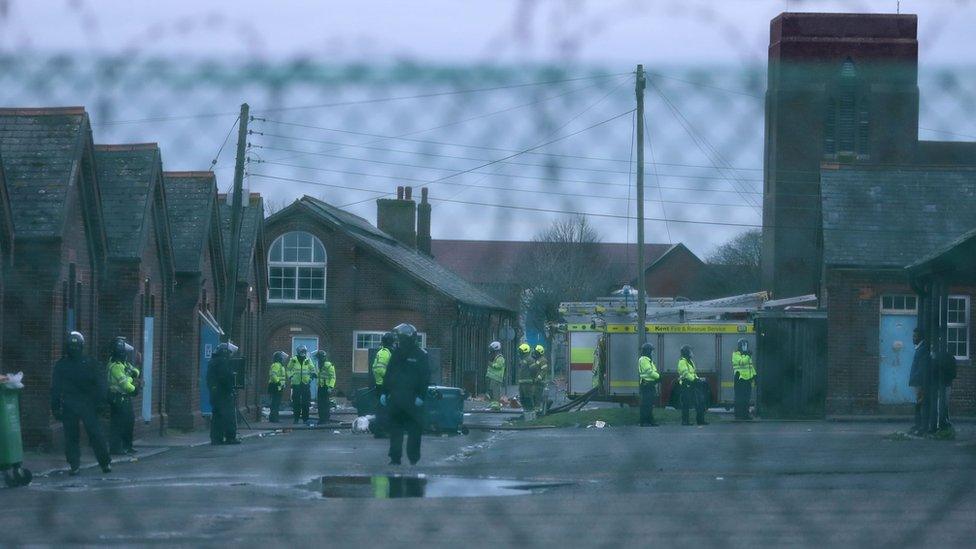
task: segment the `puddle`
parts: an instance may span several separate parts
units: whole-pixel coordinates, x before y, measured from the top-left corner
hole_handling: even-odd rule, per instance
[[[314,480],[303,487],[320,493],[325,498],[370,498],[375,499],[418,498],[493,497],[527,495],[570,484],[549,482],[542,483],[511,480],[420,475],[414,476],[388,475],[367,476],[326,476]]]

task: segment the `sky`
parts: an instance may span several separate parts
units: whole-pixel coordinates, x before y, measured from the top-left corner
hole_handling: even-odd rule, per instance
[[[405,63],[425,67],[561,67],[570,71],[624,73],[642,62],[648,69],[690,80],[719,83],[709,96],[678,81],[660,81],[688,118],[741,171],[721,184],[713,171],[673,167],[658,180],[649,169],[648,184],[663,186],[647,215],[660,219],[647,225],[652,240],[684,243],[703,256],[733,235],[761,223],[757,191],[761,190],[762,81],[746,96],[734,95],[746,86],[736,74],[763,75],[770,19],[782,11],[895,12],[898,0],[497,0],[473,2],[454,0],[399,1],[187,0],[0,0],[0,56],[29,59],[66,54],[82,58],[165,59],[176,67],[208,62],[284,66],[298,59],[339,66],[362,64],[381,68]],[[631,214],[630,179],[618,164],[587,163],[590,172],[567,160],[558,169],[539,167],[555,157],[527,157],[534,166],[497,166],[452,180],[476,186],[473,191],[440,185],[431,196],[455,199],[456,203],[435,203],[434,237],[526,239],[563,214],[493,210],[493,223],[472,222],[486,210],[468,202],[493,201],[559,210]],[[626,86],[568,94],[552,116],[544,108],[525,116],[516,106],[534,95],[497,93],[475,103],[434,99],[411,105],[397,103],[277,116],[282,121],[382,134],[422,131],[466,112],[483,117],[459,127],[417,135],[426,139],[518,149],[537,144],[553,126],[568,124],[557,137],[597,123],[632,105],[633,88]],[[225,97],[210,89],[173,98],[174,92],[142,93],[134,104],[125,89],[85,90],[73,83],[44,101],[87,105],[93,114],[97,142],[159,141],[167,169],[199,169],[223,138],[233,117],[177,130],[174,123],[112,126],[105,122],[202,112],[248,100],[260,108],[267,97],[239,90]],[[456,147],[430,149],[430,144],[384,142],[382,146],[403,151],[342,151],[342,158],[303,156],[300,167],[291,154],[269,152],[265,157],[286,159],[290,166],[260,166],[266,174],[352,186],[366,186],[359,172],[387,178],[370,184],[393,188],[396,176],[425,182],[443,176],[445,169],[463,169],[480,160],[458,161],[461,156],[491,159],[499,154]],[[969,35],[976,26],[976,0],[902,0],[901,12],[919,14],[920,64],[926,67],[971,66],[976,44]],[[716,161],[693,147],[680,122],[650,93],[648,110],[654,159],[663,164],[705,165]],[[632,122],[625,117],[545,150],[562,154],[625,158]],[[274,201],[286,201],[306,193],[350,206],[351,211],[374,221],[373,194],[321,189],[294,182],[253,181],[253,187]],[[255,143],[335,154],[335,146],[320,143],[322,139],[339,140],[343,135],[282,126],[258,129],[286,136],[255,138]],[[931,127],[976,134],[962,101],[934,103],[923,88],[923,122]],[[342,100],[424,93],[423,83],[381,83],[379,87],[362,84],[334,88]],[[618,198],[609,198],[610,186],[588,199],[589,185],[560,182],[561,196],[545,196],[542,180],[530,181],[524,176],[548,174],[564,179],[614,181]],[[317,102],[334,91],[307,85],[274,100],[280,108]],[[633,223],[602,217],[598,225],[605,241],[634,241]],[[703,188],[727,187],[710,194],[680,189],[695,177]],[[231,167],[223,160],[218,166],[218,181],[229,185]],[[500,119],[487,113],[504,108],[515,109]],[[21,91],[15,101],[36,103],[28,92]],[[406,108],[418,119],[399,125]],[[115,111],[104,109],[105,95],[115,99]],[[0,77],[0,101],[11,88]],[[699,223],[667,223],[668,218],[694,219]],[[505,187],[525,188],[526,194],[504,192]]]

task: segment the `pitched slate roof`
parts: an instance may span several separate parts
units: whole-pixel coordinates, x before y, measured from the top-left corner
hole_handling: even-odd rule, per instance
[[[72,177],[79,173],[85,148],[90,141],[90,129],[88,116],[83,107],[28,109],[0,108],[0,149],[3,153],[7,188],[13,213],[13,225],[17,238],[46,237],[60,237],[63,230],[69,185]]]
[[[247,281],[248,271],[252,263],[263,225],[264,215],[263,200],[259,194],[253,192],[249,197],[249,203],[244,205],[241,226],[241,239],[238,258],[238,282]],[[222,239],[226,246],[225,257],[227,263],[228,277],[231,267],[229,258],[231,237],[230,232],[232,209],[231,205],[227,203],[226,195],[217,195],[220,206],[220,215]]]
[[[210,172],[164,172],[164,187],[168,208],[173,247],[175,270],[179,272],[199,272],[200,262],[209,235],[214,222],[213,217],[216,211],[216,186],[214,174]],[[219,240],[220,234],[214,236]]]
[[[928,167],[860,168],[826,169],[821,170],[821,188],[824,264],[831,266],[890,268],[903,268],[923,256],[946,245],[976,225],[976,169],[960,167],[950,168]]]
[[[297,202],[322,219],[346,233],[365,248],[370,250],[410,275],[419,282],[432,288],[440,293],[464,304],[491,309],[511,311],[511,309],[465,280],[461,276],[438,263],[432,258],[398,242],[394,238],[373,226],[364,219],[309,196],[305,196]]]
[[[437,262],[456,272],[470,282],[481,284],[520,284],[518,263],[528,257],[532,257],[533,253],[542,244],[531,241],[501,241],[445,240],[432,240],[432,254]],[[636,246],[632,244],[620,243],[596,243],[596,247],[616,281],[622,284],[636,278],[637,267]],[[670,244],[645,244],[645,263],[649,267],[672,248]]]
[[[159,148],[154,142],[145,144],[95,145],[96,173],[99,181],[105,225],[106,236],[109,258],[139,259],[143,256],[142,244],[147,241],[146,233],[150,228],[147,222],[155,188],[162,171]]]

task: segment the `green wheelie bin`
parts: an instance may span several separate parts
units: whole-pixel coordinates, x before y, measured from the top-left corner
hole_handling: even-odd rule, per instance
[[[0,443],[0,470],[8,487],[22,486],[30,483],[31,479],[30,471],[21,467],[23,460],[23,446],[21,432],[19,405],[19,396],[20,390],[9,388],[4,384],[0,384]]]

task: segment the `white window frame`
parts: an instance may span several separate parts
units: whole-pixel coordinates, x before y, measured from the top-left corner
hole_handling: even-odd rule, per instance
[[[353,331],[352,340],[352,350],[353,362],[351,366],[354,374],[367,374],[369,370],[368,357],[369,350],[375,348],[379,348],[379,345],[372,347],[359,347],[359,335],[368,335],[377,336],[381,339],[386,332],[382,331],[362,330]],[[365,352],[367,357],[365,370],[360,369],[356,369],[357,353]],[[418,332],[421,348],[426,348],[426,333],[422,332]]]
[[[970,337],[969,330],[970,308],[970,296],[966,295],[949,295],[946,305],[947,309],[945,318],[946,320],[946,343],[953,346],[954,350],[961,341],[956,341],[950,340],[949,334],[951,329],[962,329],[962,332],[965,336],[965,355],[954,355],[957,360],[965,360],[969,358],[970,354]],[[964,302],[963,318],[964,322],[949,322],[948,315],[948,301],[952,300],[960,300]]]
[[[918,306],[918,296],[910,294],[883,294],[880,299],[880,309],[882,313],[897,314],[917,314]],[[913,307],[908,307],[909,299],[913,303]],[[885,300],[890,300],[887,304]]]
[[[267,291],[269,303],[296,304],[325,304],[327,299],[327,278],[328,254],[320,239],[307,231],[296,230],[298,231],[289,231],[278,236],[274,241],[269,249],[268,274],[268,287]],[[312,240],[312,257],[314,258],[315,243],[321,246],[323,253],[323,261],[285,261],[283,251],[281,261],[271,260],[271,251],[280,243],[284,247],[283,239],[287,236],[295,233],[307,234]],[[323,299],[297,299],[300,286],[298,272],[301,268],[321,269],[323,282]],[[294,278],[295,282],[294,293],[295,299],[271,297],[271,273],[273,268],[294,269]]]

